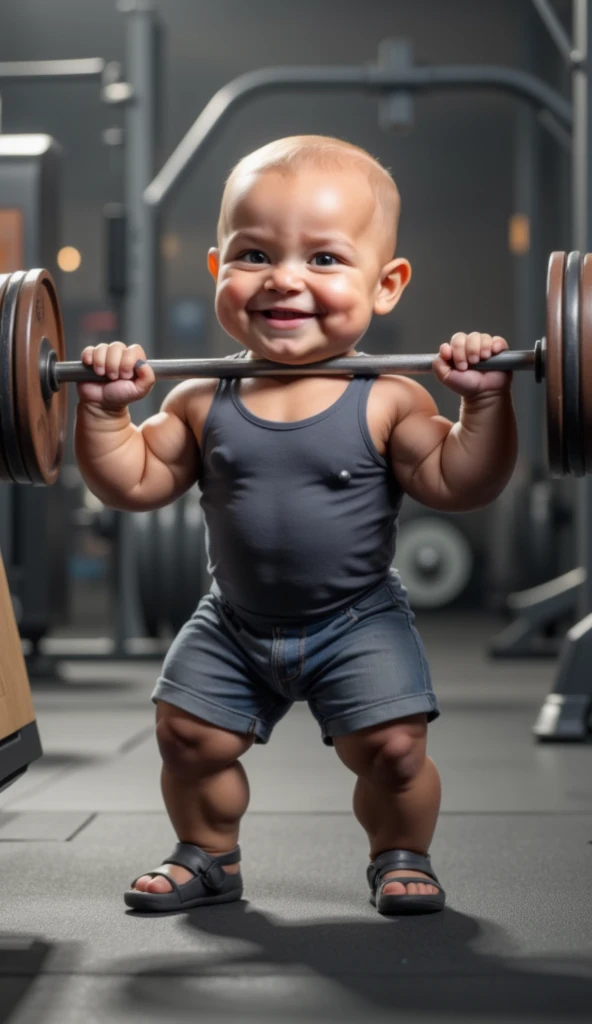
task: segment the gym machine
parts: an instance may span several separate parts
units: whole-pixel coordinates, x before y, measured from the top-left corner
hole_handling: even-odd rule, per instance
[[[564,740],[585,740],[591,728],[592,704],[592,491],[587,480],[578,483],[576,514],[576,542],[581,564],[558,578],[509,597],[508,606],[515,615],[514,620],[492,641],[491,652],[494,656],[519,656],[545,652],[545,639],[540,636],[548,626],[575,611],[582,617],[567,633],[562,646],[556,680],[539,713],[533,729],[535,736],[541,741]],[[572,78],[573,129],[572,134],[572,237],[575,245],[585,247],[592,242],[592,191],[591,186],[592,114],[592,78],[587,71],[587,57],[592,51],[592,12],[588,0],[573,0],[573,45],[546,0],[533,0],[571,72]]]

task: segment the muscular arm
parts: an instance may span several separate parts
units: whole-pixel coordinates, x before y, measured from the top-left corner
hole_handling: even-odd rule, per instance
[[[191,401],[195,396],[195,381],[188,381],[173,389],[165,399],[159,412],[139,426],[132,423],[128,409],[108,411],[95,404],[80,403],[77,409],[75,429],[75,448],[77,461],[87,486],[107,507],[135,511],[158,508],[173,501],[189,489],[196,480],[199,472],[200,458],[194,423],[189,420],[189,406],[199,416],[199,395],[196,403]]]
[[[511,478],[517,458],[517,435],[515,417],[509,389],[496,393],[487,393],[472,399],[462,399],[459,421],[455,424],[439,414],[433,399],[415,380],[398,378],[401,383],[397,421],[390,435],[389,450],[395,472],[402,486],[410,496],[430,508],[451,512],[469,511],[486,506],[497,498]]]

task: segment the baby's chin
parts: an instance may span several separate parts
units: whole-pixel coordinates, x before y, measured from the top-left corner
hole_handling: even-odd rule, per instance
[[[272,361],[284,365],[301,366],[355,355],[355,344],[349,343],[337,349],[329,345],[317,345],[313,346],[299,345],[297,341],[288,342],[284,339],[276,344],[263,345],[254,340],[250,342],[242,342],[247,350],[251,359]]]

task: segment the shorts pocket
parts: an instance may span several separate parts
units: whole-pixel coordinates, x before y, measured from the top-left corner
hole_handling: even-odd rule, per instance
[[[358,622],[370,615],[390,610],[394,608],[405,611],[409,610],[404,591],[401,595],[394,584],[388,582],[376,590],[349,607],[346,613],[353,622]]]

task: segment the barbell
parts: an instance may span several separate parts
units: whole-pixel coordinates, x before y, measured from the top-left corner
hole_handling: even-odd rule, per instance
[[[63,323],[55,284],[47,270],[30,270],[0,276],[0,480],[21,484],[50,485],[56,481],[63,454],[67,424],[66,382],[107,381],[81,362],[66,362]],[[537,382],[546,382],[547,442],[549,471],[554,476],[592,474],[592,254],[553,252],[549,258],[546,297],[546,335],[532,350],[503,352],[470,367],[478,370],[531,371]],[[341,375],[422,374],[431,372],[435,354],[350,356],[302,366],[288,366],[264,360],[230,359],[149,360],[157,379],[179,380],[190,377],[225,377]]]

